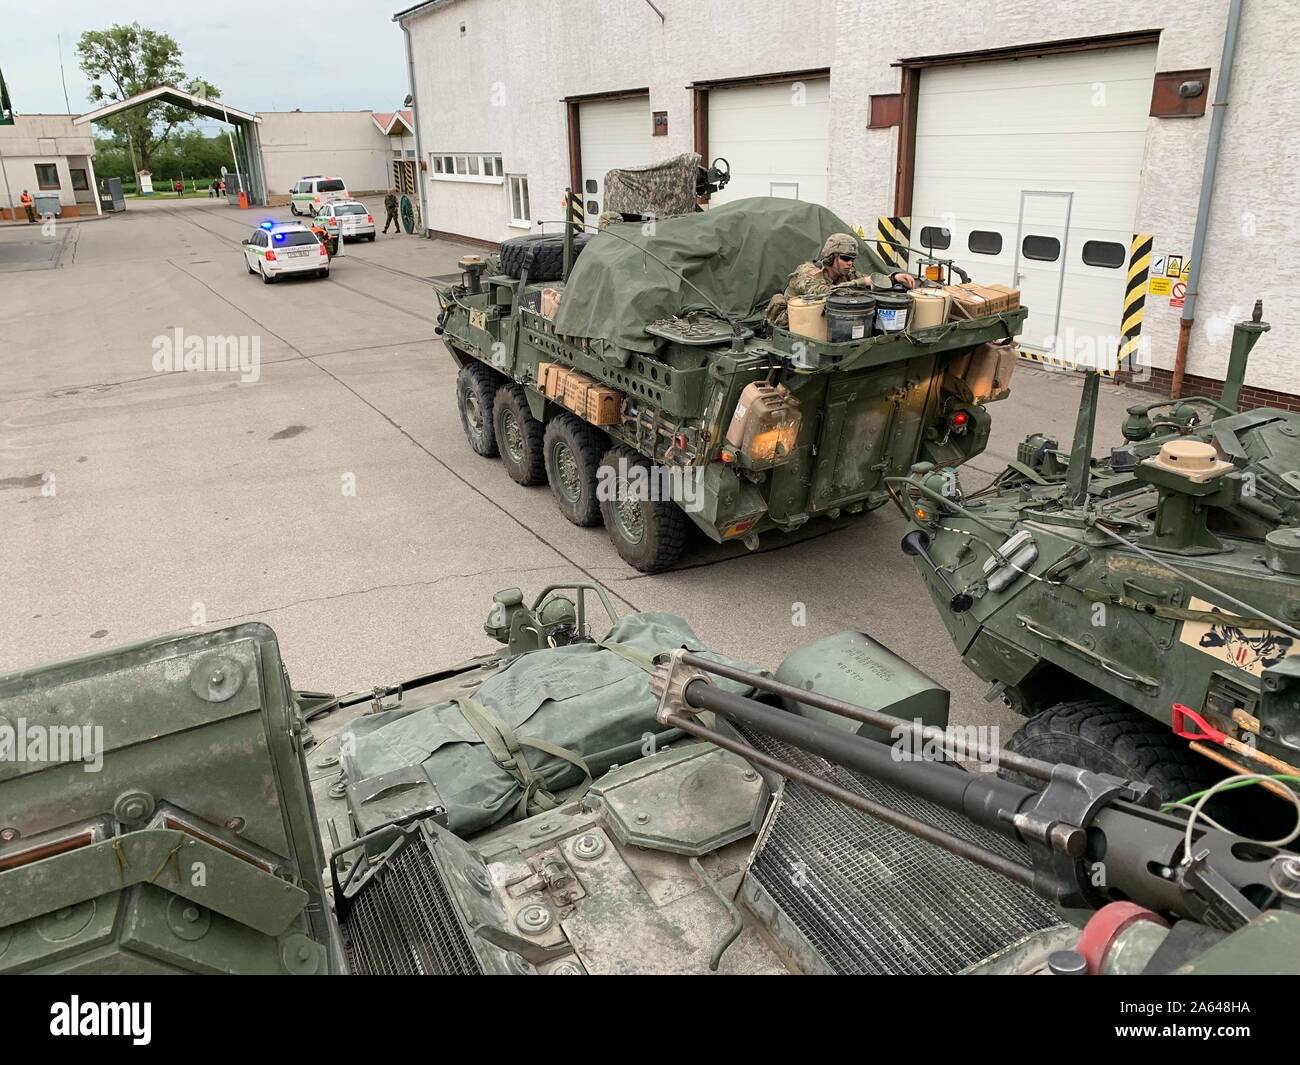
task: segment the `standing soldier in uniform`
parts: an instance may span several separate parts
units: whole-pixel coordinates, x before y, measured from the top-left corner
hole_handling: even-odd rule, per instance
[[[387,235],[389,225],[392,224],[397,235],[401,234],[401,227],[398,217],[398,201],[395,188],[390,188],[385,197],[384,202],[386,217],[383,232]]]
[[[867,275],[858,274],[855,265],[859,250],[859,243],[856,237],[847,233],[834,233],[827,238],[817,261],[803,263],[790,273],[785,291],[772,297],[767,310],[767,322],[784,328],[788,326],[788,302],[791,298],[825,294],[835,289],[858,287],[867,289],[890,290],[896,281],[911,289],[917,282],[913,275],[903,272],[888,273],[878,272]]]

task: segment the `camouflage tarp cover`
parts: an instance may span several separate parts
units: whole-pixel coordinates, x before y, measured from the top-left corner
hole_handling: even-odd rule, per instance
[[[665,727],[654,718],[659,701],[649,688],[649,675],[618,654],[591,642],[538,650],[518,657],[483,683],[474,697],[518,734],[545,740],[583,756],[597,776],[614,761],[627,762],[638,756],[646,734],[661,734]],[[421,707],[399,708],[357,718],[344,740],[342,763],[351,782],[408,766],[422,765],[446,804],[450,829],[460,836],[479,831],[511,815],[522,793],[521,785],[496,760],[454,703],[443,702]],[[752,666],[708,651],[682,618],[667,613],[645,612],[624,615],[604,638],[652,656],[681,647],[747,670]],[[578,784],[582,776],[569,762],[527,748],[528,763],[545,778],[548,788],[559,789]],[[722,689],[748,695],[751,688],[718,677],[714,680]]]
[[[622,349],[653,353],[656,341],[644,332],[645,326],[663,319],[709,309],[709,301],[749,325],[759,324],[768,299],[785,289],[788,275],[801,263],[815,258],[829,234],[853,230],[826,207],[792,199],[759,197],[734,201],[701,213],[659,220],[651,227],[638,223],[615,225],[593,236],[574,265],[555,319],[558,334],[604,340]],[[887,270],[885,263],[869,247],[860,244],[858,270],[863,273]],[[707,301],[663,264],[678,272],[709,297]]]
[[[687,153],[650,166],[611,170],[604,176],[605,209],[627,214],[650,215],[660,218],[693,213],[696,206],[695,188],[700,156],[694,153]]]

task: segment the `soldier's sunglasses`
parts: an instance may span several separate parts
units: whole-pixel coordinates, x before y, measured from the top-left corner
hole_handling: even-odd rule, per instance
[[[853,264],[856,260],[856,256],[848,255],[838,255],[837,258],[846,263]]]

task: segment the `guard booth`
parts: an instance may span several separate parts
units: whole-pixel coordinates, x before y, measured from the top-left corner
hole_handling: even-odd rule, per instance
[[[230,106],[220,101],[197,96],[171,86],[162,86],[110,104],[74,118],[74,125],[82,125],[103,120],[144,105],[159,103],[178,107],[203,117],[227,124],[238,177],[233,173],[227,176],[228,201],[238,206],[240,186],[247,192],[250,206],[267,204],[265,173],[258,130],[261,120],[257,115]]]

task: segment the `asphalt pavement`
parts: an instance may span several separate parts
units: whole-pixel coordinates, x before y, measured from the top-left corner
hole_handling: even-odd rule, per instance
[[[240,242],[263,217],[288,217],[288,208],[243,213],[218,201],[132,202],[124,214],[92,226],[57,226],[50,235],[12,226],[0,231],[0,530],[7,605],[0,615],[0,672],[182,630],[262,620],[274,628],[296,687],[348,691],[399,680],[492,648],[481,627],[495,590],[518,585],[529,597],[547,583],[591,579],[607,586],[623,608],[683,614],[709,646],[772,669],[796,645],[848,628],[867,631],[953,690],[954,721],[1015,727],[1014,715],[981,699],[983,686],[963,667],[913,566],[897,549],[905,526],[893,509],[809,524],[795,534],[765,536],[757,553],[695,537],[675,571],[647,577],[622,563],[602,528],[577,529],[560,516],[546,488],[523,488],[511,481],[500,463],[474,455],[462,436],[454,398],[455,365],[433,333],[437,307],[430,279],[452,273],[468,246],[405,235],[347,246],[328,280],[301,279],[266,286],[244,268]],[[1021,365],[1009,400],[990,405],[994,426],[991,448],[962,472],[968,490],[998,473],[1026,432],[1046,431],[1067,442],[1072,432],[1081,382],[1074,375]],[[173,369],[169,356],[189,338],[228,337],[226,352],[243,351],[246,370],[194,372]],[[1125,406],[1143,395],[1104,384],[1096,449],[1117,444]]]

